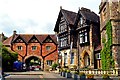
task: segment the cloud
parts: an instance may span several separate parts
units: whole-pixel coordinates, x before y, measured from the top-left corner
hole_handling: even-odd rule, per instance
[[[53,29],[54,29],[55,24],[60,10],[60,5],[64,9],[76,12],[78,12],[78,8],[81,7],[86,7],[97,13],[98,13],[99,9],[100,0],[51,0],[32,0],[0,0],[0,33],[4,32],[5,35],[10,36],[12,35],[13,30],[17,30],[18,33],[23,33],[30,34],[34,33],[38,34],[43,33],[41,34],[48,33],[54,33]]]

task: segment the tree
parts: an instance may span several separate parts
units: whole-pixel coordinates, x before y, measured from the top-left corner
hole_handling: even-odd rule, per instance
[[[8,70],[6,71],[12,70],[13,65],[14,61],[16,61],[18,58],[18,53],[14,52],[10,50],[4,46],[2,46],[2,64],[3,70]]]

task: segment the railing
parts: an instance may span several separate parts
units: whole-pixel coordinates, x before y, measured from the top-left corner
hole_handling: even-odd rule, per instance
[[[89,74],[100,75],[107,74],[115,76],[118,76],[118,70],[117,69],[107,70],[102,70],[96,69],[92,69],[86,70],[88,69],[82,69],[78,71],[80,72],[84,72],[85,74]]]

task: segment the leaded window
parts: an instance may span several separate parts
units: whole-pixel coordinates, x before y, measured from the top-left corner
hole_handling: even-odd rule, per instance
[[[64,53],[64,66],[66,66],[68,61],[67,60],[67,53]]]
[[[53,60],[47,60],[47,65],[52,66]]]
[[[71,62],[69,63],[74,64],[74,53],[71,53]]]
[[[60,40],[60,46],[63,47],[67,46],[68,42],[68,38],[66,37],[62,38]]]
[[[79,35],[80,39],[78,40],[80,40],[80,44],[85,43],[89,41],[89,36],[87,35],[89,35],[87,31],[85,30],[81,31],[80,31]]]
[[[80,25],[84,24],[83,23],[83,19],[84,18],[80,17]]]
[[[36,46],[32,46],[32,50],[36,50],[38,48]]]
[[[50,50],[51,48],[51,46],[46,46],[46,50]]]
[[[22,50],[22,46],[18,46],[17,48],[18,50]]]

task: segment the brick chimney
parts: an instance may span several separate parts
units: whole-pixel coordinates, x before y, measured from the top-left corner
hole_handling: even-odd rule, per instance
[[[16,35],[17,31],[15,29],[13,32],[13,35]]]

